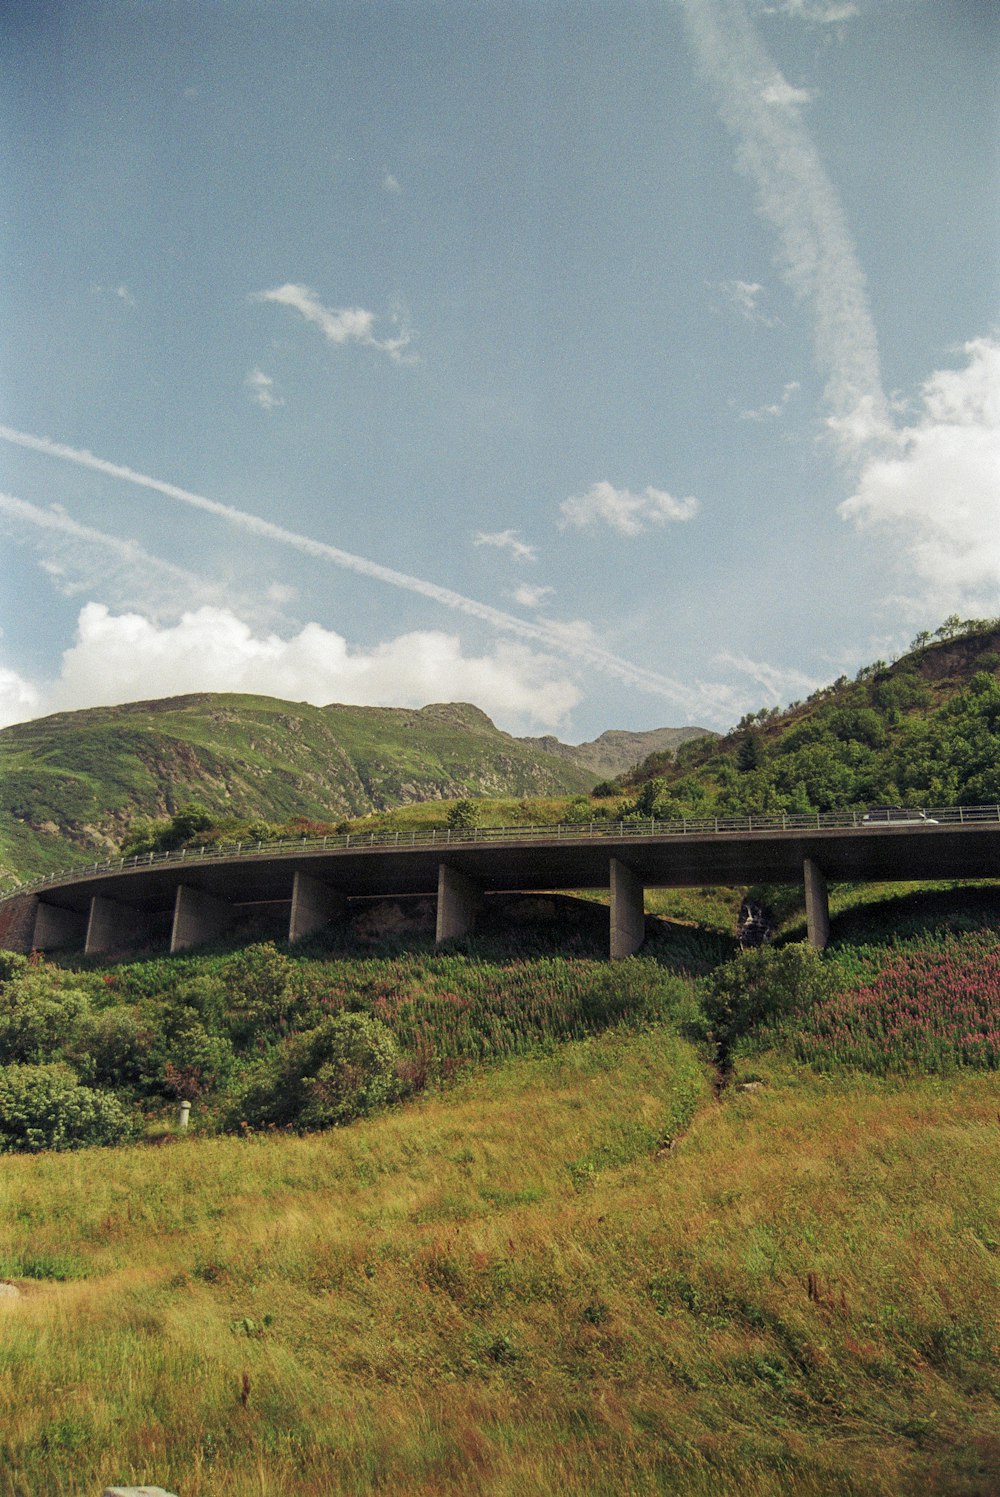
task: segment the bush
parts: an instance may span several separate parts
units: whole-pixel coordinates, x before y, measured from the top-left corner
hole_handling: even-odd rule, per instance
[[[737,1041],[756,1029],[830,998],[837,985],[836,973],[824,964],[818,952],[806,942],[779,947],[762,947],[745,952],[716,970],[708,980],[704,1007],[724,1056]]]
[[[471,828],[477,826],[478,808],[474,801],[467,799],[455,801],[450,807],[447,814],[447,826],[452,829]]]
[[[231,1126],[290,1126],[303,1131],[343,1125],[385,1104],[392,1094],[398,1051],[391,1031],[377,1019],[358,1013],[342,1013],[282,1043],[243,1093],[229,1119]]]
[[[148,1048],[148,1033],[131,1007],[115,1006],[84,1017],[71,1044],[64,1049],[64,1058],[74,1067],[83,1083],[116,1089],[134,1089],[141,1082],[143,1071],[143,1057]]]
[[[94,1146],[123,1144],[132,1141],[140,1130],[140,1124],[115,1097],[82,1085],[68,1065],[57,1063],[48,1065],[11,1065],[0,1069],[0,1152],[37,1152],[44,1149],[65,1150]]]
[[[59,977],[47,967],[22,969],[7,985],[0,1010],[0,1065],[14,1063],[43,1063],[57,1058],[65,1045],[69,1044],[89,1006],[87,995],[79,989],[59,986]]]
[[[299,995],[293,987],[294,965],[289,958],[278,951],[272,941],[249,946],[228,960],[222,968],[221,976],[231,1035],[237,1044],[245,1044],[262,1037],[273,1039],[286,1032],[299,1000]]]
[[[159,1092],[170,1096],[193,1100],[224,1084],[232,1073],[234,1061],[232,1045],[224,1036],[210,1034],[193,1009],[185,1008],[165,1014],[165,1026],[155,1039],[146,1064],[146,1082]]]

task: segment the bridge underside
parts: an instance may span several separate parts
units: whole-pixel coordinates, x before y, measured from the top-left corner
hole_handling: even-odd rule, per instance
[[[344,917],[348,900],[420,896],[437,900],[437,943],[443,944],[472,930],[485,894],[601,888],[610,892],[609,955],[618,960],[640,949],[644,936],[643,893],[646,888],[804,884],[809,940],[821,948],[829,936],[827,881],[1000,878],[1000,825],[969,824],[733,834],[566,836],[472,844],[293,849],[241,858],[191,856],[141,867],[94,871],[0,903],[0,945],[14,950],[80,948],[95,956],[159,941],[173,952],[213,940],[250,911],[267,908],[284,913],[291,942]]]

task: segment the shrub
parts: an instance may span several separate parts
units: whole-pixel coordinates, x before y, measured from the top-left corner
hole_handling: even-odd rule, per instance
[[[226,1037],[209,1033],[202,1021],[192,1009],[187,1008],[167,1014],[165,1027],[156,1037],[148,1057],[145,1080],[156,1090],[167,1095],[193,1100],[225,1083],[232,1073],[234,1058],[232,1046]]]
[[[84,1083],[117,1089],[132,1089],[140,1083],[143,1072],[143,1057],[148,1047],[148,1033],[131,1007],[117,1006],[84,1016],[71,1044],[64,1049],[64,1057],[74,1068]]]
[[[394,1083],[398,1051],[390,1030],[377,1019],[358,1013],[342,1013],[282,1043],[243,1093],[229,1120],[232,1126],[244,1123],[254,1127],[291,1126],[303,1131],[342,1125],[388,1102]]]
[[[837,984],[836,975],[814,948],[805,942],[779,947],[762,947],[747,951],[717,969],[708,980],[705,1002],[705,1010],[724,1055],[730,1051],[735,1042],[758,1028],[830,998]]]
[[[272,941],[248,946],[226,962],[221,971],[222,984],[231,1033],[236,1044],[244,1044],[262,1036],[274,1038],[285,1032],[299,1000],[299,995],[293,987],[294,965],[289,958],[278,951]]]
[[[26,956],[6,950],[0,950],[0,984],[8,982],[12,978],[27,970],[30,962]]]
[[[474,801],[467,799],[455,801],[450,807],[447,814],[447,824],[449,828],[456,829],[476,827],[477,821],[478,807]]]
[[[19,1063],[42,1063],[56,1058],[70,1041],[89,1006],[86,994],[77,988],[60,986],[58,976],[46,966],[21,970],[7,985],[0,1014],[0,1064]]]
[[[0,1152],[35,1152],[45,1149],[66,1150],[92,1146],[122,1144],[133,1140],[138,1135],[140,1125],[115,1097],[82,1085],[68,1065],[56,1063],[47,1065],[10,1065],[0,1069]]]

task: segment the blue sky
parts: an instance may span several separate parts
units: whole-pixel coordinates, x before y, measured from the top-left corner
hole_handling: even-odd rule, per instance
[[[888,658],[948,614],[997,615],[1000,582],[999,13],[989,0],[605,0],[600,3],[323,3],[11,2],[0,21],[4,304],[0,383],[0,721],[69,708],[210,689],[258,691],[295,700],[406,704],[471,699],[509,730],[587,739],[609,726],[728,725],[748,709],[790,700],[877,657]]]

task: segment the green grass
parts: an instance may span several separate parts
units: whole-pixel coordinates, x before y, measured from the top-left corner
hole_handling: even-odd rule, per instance
[[[663,919],[644,956],[616,965],[597,959],[602,913],[590,905],[571,960],[546,947],[546,926],[532,927],[516,953],[487,929],[457,952],[354,950],[333,932],[293,950],[298,987],[312,1002],[379,1013],[412,1056],[428,1040],[438,1056],[424,1094],[383,1114],[325,1134],[213,1136],[198,1104],[187,1135],[162,1126],[138,1148],[4,1157],[0,1178],[0,1275],[23,1291],[0,1300],[0,1497],[90,1493],[110,1483],[156,1483],[189,1497],[511,1494],[868,1497],[987,1497],[1000,1483],[1000,1360],[995,1309],[1000,1289],[1000,1073],[960,1066],[929,1076],[924,1050],[886,1076],[832,1042],[818,1010],[811,1028],[818,1050],[797,1060],[794,1035],[778,1025],[738,1053],[726,1087],[708,1066],[692,978],[731,953],[731,937]],[[865,945],[835,944],[821,962],[860,994],[887,974],[887,1004],[942,957],[949,975],[995,973],[997,942],[990,925],[966,935],[989,891],[935,890],[844,909],[874,934]],[[115,1002],[160,1001],[195,978],[219,977],[230,955],[222,950],[85,971],[76,979]],[[888,937],[893,912],[934,914],[922,938]]]
[[[671,1493],[987,1493],[998,1468],[996,1349],[992,1336],[997,1281],[998,1077],[896,1084],[765,1068],[766,1085],[714,1102],[695,1056],[679,1039],[655,1031],[630,1037],[612,1034],[476,1075],[443,1096],[327,1136],[241,1140],[186,1139],[161,1148],[7,1160],[0,1181],[0,1262],[59,1263],[73,1241],[72,1273],[22,1277],[23,1298],[1,1305],[0,1494],[89,1493],[112,1481],[157,1482],[188,1497],[241,1494]]]

